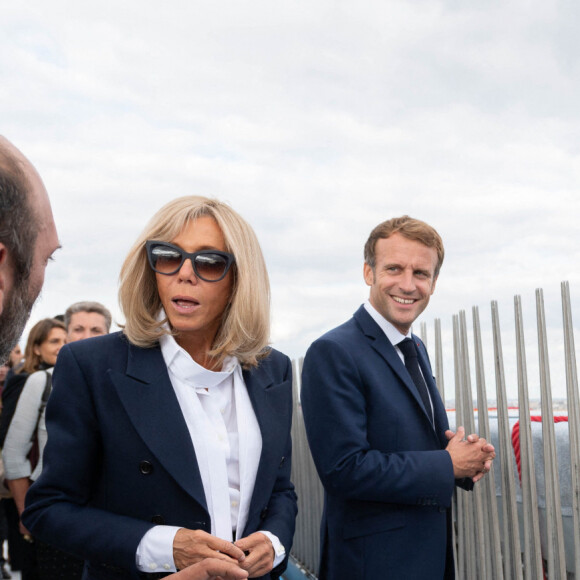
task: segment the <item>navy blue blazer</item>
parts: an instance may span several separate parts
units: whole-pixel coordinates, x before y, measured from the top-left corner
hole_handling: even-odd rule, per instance
[[[84,579],[140,578],[135,562],[136,549],[144,534],[157,523],[211,531],[211,524],[193,445],[159,347],[144,349],[131,345],[120,332],[67,345],[60,352],[54,373],[53,387],[46,414],[48,435],[42,474],[29,491],[23,521],[34,536],[86,560]],[[289,555],[295,526],[296,498],[290,476],[292,393],[291,362],[285,355],[273,350],[256,369],[242,372],[260,428],[263,444],[245,535],[261,530],[270,531],[279,538]],[[278,578],[286,562],[264,578]]]
[[[453,564],[449,532],[450,509],[455,482],[450,454],[446,451],[448,422],[444,406],[436,387],[425,347],[418,337],[413,337],[418,345],[419,360],[434,406],[435,424],[434,428],[411,378],[393,345],[365,309],[361,307],[348,322],[329,332],[313,343],[307,353],[303,364],[301,402],[310,448],[325,491],[325,504],[321,527],[321,557],[320,580],[374,580],[378,578],[413,580],[453,578]]]

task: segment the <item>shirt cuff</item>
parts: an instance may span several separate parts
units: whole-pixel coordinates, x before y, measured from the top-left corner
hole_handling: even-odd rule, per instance
[[[164,572],[175,572],[176,569],[173,557],[173,541],[176,534],[180,527],[158,525],[148,530],[141,540],[137,548],[136,555],[136,564],[139,571],[147,573]]]
[[[260,530],[259,532],[265,535],[271,542],[274,550],[275,556],[274,560],[273,567],[274,568],[281,564],[287,554],[284,547],[279,540],[277,536],[268,531]]]

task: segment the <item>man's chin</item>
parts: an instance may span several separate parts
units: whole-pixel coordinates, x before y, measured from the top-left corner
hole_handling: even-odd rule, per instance
[[[0,315],[0,364],[5,362],[8,358],[11,351],[17,343],[21,336],[31,311],[34,301],[25,300],[22,296],[26,294],[21,288],[14,288],[8,297],[6,302]]]

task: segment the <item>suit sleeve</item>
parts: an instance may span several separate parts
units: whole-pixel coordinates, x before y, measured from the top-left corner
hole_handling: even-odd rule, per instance
[[[327,492],[343,499],[393,503],[397,504],[450,506],[454,486],[453,467],[448,452],[440,449],[416,450],[400,450],[394,444],[392,452],[373,448],[369,441],[370,435],[367,431],[367,407],[369,403],[366,394],[369,389],[378,389],[379,385],[366,382],[363,370],[364,360],[359,360],[343,344],[328,338],[321,338],[311,346],[304,360],[301,399],[304,418],[310,448],[321,480]],[[400,421],[411,422],[415,419],[402,417]]]
[[[53,387],[46,411],[48,440],[44,453],[43,472],[28,492],[23,521],[34,536],[82,558],[131,569],[135,567],[135,556],[137,547],[142,537],[153,524],[133,518],[108,512],[91,506],[92,491],[100,473],[102,452],[98,419],[89,385],[72,351],[67,346],[60,351],[54,374]]]

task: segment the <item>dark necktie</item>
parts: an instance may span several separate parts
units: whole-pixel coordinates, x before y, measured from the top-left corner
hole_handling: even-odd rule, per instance
[[[404,355],[404,363],[419,393],[424,405],[426,411],[432,423],[432,409],[426,383],[421,372],[418,361],[418,356],[415,344],[413,340],[408,337],[396,345]]]

